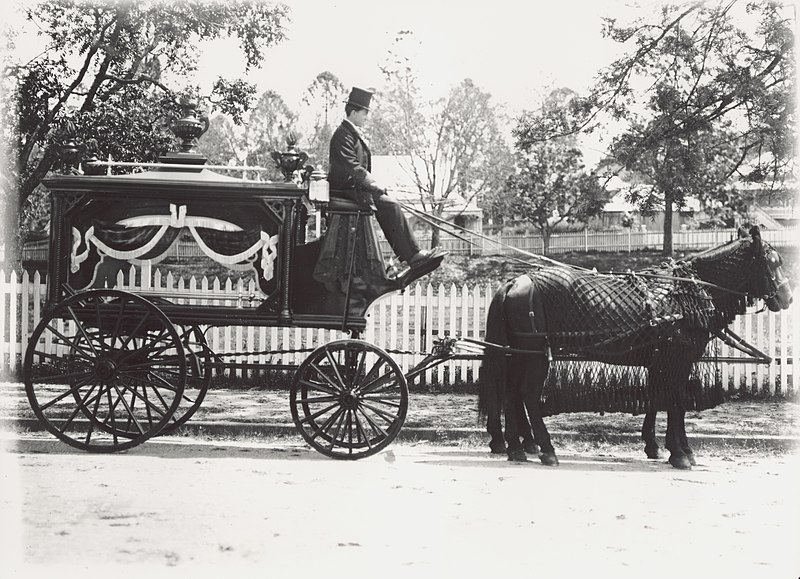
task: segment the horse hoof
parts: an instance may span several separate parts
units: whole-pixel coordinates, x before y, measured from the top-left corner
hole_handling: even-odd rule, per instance
[[[498,443],[494,442],[490,442],[490,454],[506,454],[506,445],[502,442]]]
[[[539,446],[535,442],[531,441],[523,441],[522,445],[524,451],[528,454],[538,455],[540,451]]]
[[[692,467],[697,465],[694,454],[691,452],[687,452],[689,453],[685,453]]]
[[[559,462],[555,454],[556,453],[542,453],[539,458],[542,464],[546,466],[558,466]]]
[[[685,454],[678,454],[672,453],[667,461],[675,468],[685,470],[691,470],[692,464],[689,459]]]
[[[659,448],[656,444],[656,446],[645,446],[645,453],[648,459],[658,459],[662,458],[662,456]]]
[[[523,450],[508,450],[508,460],[512,462],[527,462],[527,456]]]

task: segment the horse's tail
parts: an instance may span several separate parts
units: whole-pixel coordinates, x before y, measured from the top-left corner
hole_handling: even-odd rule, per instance
[[[481,363],[478,407],[480,419],[489,416],[499,416],[505,402],[505,394],[507,367],[506,354],[497,348],[491,347],[485,347]],[[495,294],[488,309],[486,323],[485,341],[496,345],[505,346],[509,345],[505,307],[506,296],[514,283],[513,279],[500,287]]]

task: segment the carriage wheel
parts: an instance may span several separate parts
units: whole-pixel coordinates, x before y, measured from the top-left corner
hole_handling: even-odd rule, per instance
[[[201,405],[208,390],[212,376],[212,355],[205,336],[198,326],[180,327],[181,340],[186,353],[187,363],[187,376],[186,383],[179,406],[169,421],[159,432],[159,436],[172,433],[189,420]]]
[[[388,445],[397,435],[405,420],[408,403],[408,390],[405,377],[397,364],[380,348],[361,340],[341,340],[317,348],[300,366],[293,377],[290,394],[291,410],[294,422],[305,440],[318,451],[330,457],[344,459],[357,459],[375,454]]]
[[[24,375],[27,397],[35,414],[48,431],[71,446],[93,452],[109,452],[131,448],[157,434],[170,420],[181,401],[187,375],[185,352],[178,332],[161,310],[144,298],[118,290],[90,290],[67,298],[48,312],[36,328],[29,342],[24,363]]]

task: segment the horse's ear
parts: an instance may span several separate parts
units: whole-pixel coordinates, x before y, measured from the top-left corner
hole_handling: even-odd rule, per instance
[[[750,234],[752,238],[753,243],[753,247],[758,251],[762,246],[762,241],[760,233],[760,230],[758,226],[753,226],[750,230]]]
[[[747,231],[744,227],[740,226],[738,228],[738,238],[740,239],[744,238],[749,237],[749,235]]]

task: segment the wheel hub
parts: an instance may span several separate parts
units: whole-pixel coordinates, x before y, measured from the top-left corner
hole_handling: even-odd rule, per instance
[[[358,396],[349,391],[343,393],[340,397],[340,403],[343,408],[347,410],[356,410],[359,404],[359,400]]]
[[[100,359],[95,364],[95,374],[98,379],[105,382],[112,380],[117,375],[117,365],[113,360],[107,359]]]

